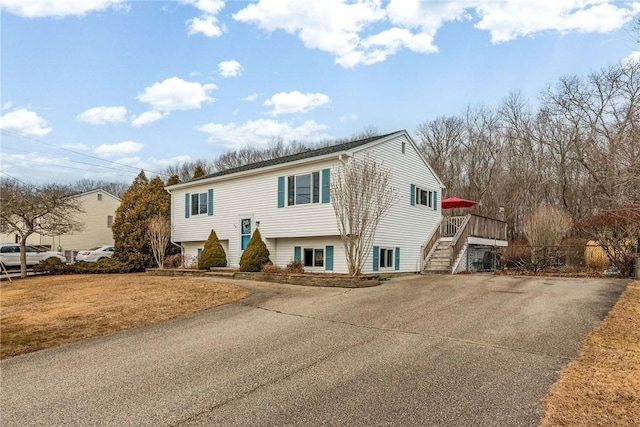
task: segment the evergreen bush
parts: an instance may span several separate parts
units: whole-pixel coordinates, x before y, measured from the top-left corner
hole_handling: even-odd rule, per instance
[[[227,267],[227,260],[225,252],[214,230],[212,230],[206,242],[198,260],[198,269],[202,270],[206,270],[212,267]]]
[[[260,272],[263,266],[269,262],[270,262],[269,256],[270,254],[266,246],[261,237],[261,234],[257,228],[254,232],[243,253],[240,260],[239,270],[245,272]]]
[[[57,258],[53,257],[39,261],[36,265],[33,266],[33,271],[55,275],[56,274],[65,274],[71,272],[70,266],[63,263]]]

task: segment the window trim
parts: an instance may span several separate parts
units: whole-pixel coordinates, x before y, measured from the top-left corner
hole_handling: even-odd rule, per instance
[[[326,265],[325,258],[325,248],[311,247],[302,247],[301,250],[301,262],[305,268],[324,269]],[[310,262],[311,263],[307,264],[307,256],[308,252],[310,255]],[[316,258],[319,253],[321,255],[321,259]]]
[[[395,253],[396,247],[384,247],[379,247],[379,254],[378,258],[379,262],[379,268],[386,270],[391,270],[395,269]]]
[[[192,216],[209,215],[209,191],[203,191],[205,192],[190,193],[190,200],[189,215]]]
[[[286,184],[287,206],[308,205],[320,204],[326,197],[324,194],[325,189],[323,187],[320,170],[316,170],[310,172],[286,176]],[[308,187],[301,187],[309,190],[306,194],[299,192],[299,188],[298,180],[307,177],[308,177],[309,183]],[[303,197],[307,198],[310,201],[301,203],[299,199]]]
[[[433,190],[426,190],[420,187],[415,186],[414,195],[415,205],[426,206],[424,207],[433,208]],[[423,199],[423,194],[426,199],[426,203],[422,203]]]

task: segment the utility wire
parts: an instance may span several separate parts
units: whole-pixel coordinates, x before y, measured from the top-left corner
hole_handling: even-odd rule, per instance
[[[116,168],[104,165],[99,165],[91,163],[68,159],[69,158],[61,158],[62,160],[74,163],[82,164],[95,167],[112,170],[123,173],[134,175],[134,172],[126,171]],[[89,169],[83,168],[74,168],[74,167],[61,164],[43,162],[38,160],[28,159],[28,161],[33,163],[37,163],[50,166],[83,171],[92,171]],[[13,151],[29,153],[29,151],[25,150],[16,149],[12,147],[7,150]],[[111,162],[121,166],[127,166],[129,165],[120,164],[116,162]],[[136,169],[137,172],[141,169]],[[6,151],[7,149],[5,146],[4,148]]]
[[[136,167],[122,164],[114,161],[109,160],[83,153],[44,142],[35,138],[19,134],[19,133],[4,129],[1,133],[21,138],[54,148],[59,150],[63,150],[74,154],[90,158],[96,160],[113,164],[133,169],[137,171],[141,169]],[[160,176],[166,176],[166,173],[161,173],[156,171],[148,170],[147,171]],[[95,165],[91,164],[93,166],[99,166]]]

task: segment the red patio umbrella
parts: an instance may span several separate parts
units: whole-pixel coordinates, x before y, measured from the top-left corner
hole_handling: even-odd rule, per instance
[[[442,209],[448,209],[459,208],[470,207],[479,203],[476,201],[469,200],[456,197],[449,197],[441,201],[441,205]]]

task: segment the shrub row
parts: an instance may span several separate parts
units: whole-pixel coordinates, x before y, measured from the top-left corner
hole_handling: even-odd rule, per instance
[[[50,258],[39,262],[34,267],[34,272],[46,273],[54,275],[61,274],[104,274],[127,273],[139,271],[135,266],[118,260],[113,258],[108,258],[95,262],[90,263],[86,262],[80,262],[73,264],[65,264],[56,258]]]

